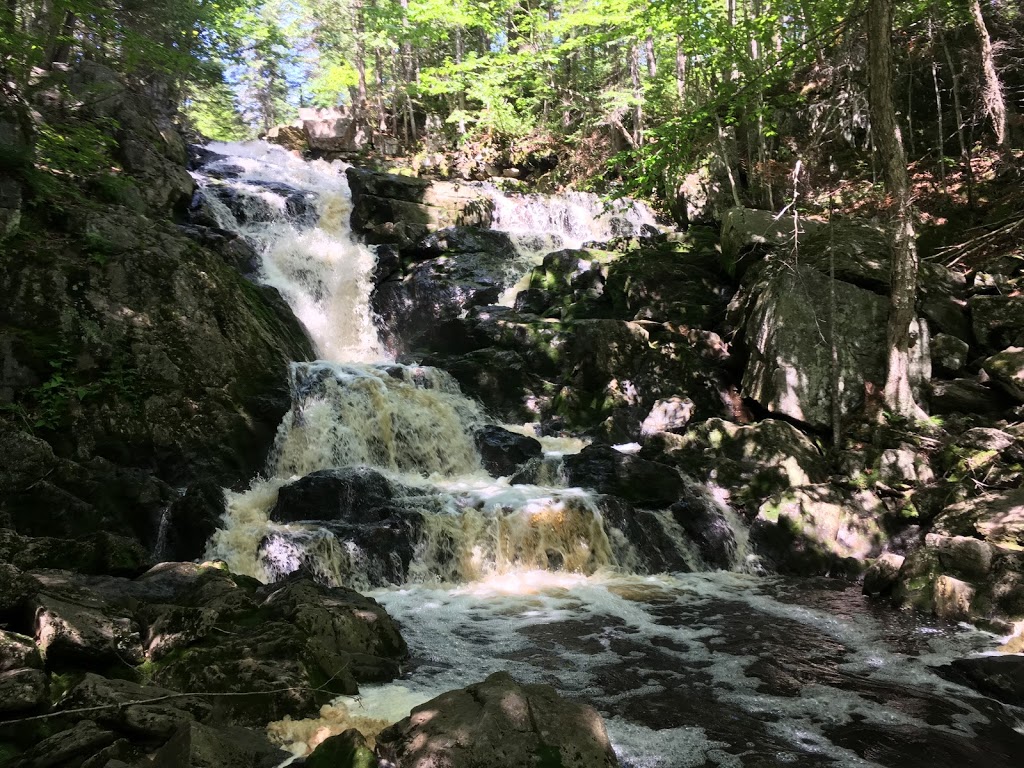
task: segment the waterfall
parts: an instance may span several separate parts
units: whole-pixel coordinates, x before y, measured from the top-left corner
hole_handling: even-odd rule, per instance
[[[233,570],[269,581],[302,567],[327,583],[362,588],[402,582],[468,582],[535,571],[588,574],[611,568],[629,572],[639,560],[628,538],[606,521],[600,498],[580,488],[566,488],[557,471],[559,456],[582,449],[581,440],[547,440],[548,458],[539,474],[549,485],[511,484],[509,478],[492,478],[483,470],[473,434],[487,420],[479,406],[462,395],[455,381],[442,370],[391,363],[379,342],[370,306],[375,251],[353,237],[348,222],[352,203],[342,164],[302,160],[280,147],[258,143],[209,145],[213,158],[196,174],[205,218],[216,226],[236,232],[253,246],[259,258],[257,279],[278,289],[310,332],[321,361],[296,361],[290,368],[292,405],[280,426],[266,472],[246,493],[229,493],[225,526],[210,540],[208,556],[225,560]],[[575,193],[557,197],[506,194],[484,184],[495,205],[495,227],[510,233],[525,260],[518,266],[522,274],[548,250],[644,232],[655,225],[652,213],[640,204],[621,200],[606,206],[594,195]],[[323,482],[337,495],[356,493],[345,484],[371,476],[387,498],[361,504],[357,521],[316,506],[302,490]],[[678,559],[700,569],[701,557],[670,516],[648,516],[660,536],[678,540]]]

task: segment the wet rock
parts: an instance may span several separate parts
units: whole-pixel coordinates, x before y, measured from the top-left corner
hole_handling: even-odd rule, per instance
[[[345,467],[314,472],[280,489],[277,501],[270,513],[270,519],[275,522],[290,523],[302,520],[368,522],[380,519],[370,511],[390,503],[394,497],[394,491],[389,481],[380,473],[368,467]]]
[[[961,339],[945,333],[939,333],[932,338],[930,351],[933,369],[945,374],[956,374],[964,368],[969,350],[969,345]]]
[[[460,690],[448,692],[414,709],[410,716],[382,732],[377,739],[377,754],[399,768],[410,768],[436,762],[454,768],[467,768],[480,765],[501,765],[510,768],[533,768],[538,765],[559,765],[565,768],[610,768],[618,764],[599,714],[588,706],[563,700],[549,685],[521,685],[505,673],[495,673],[484,681]]]
[[[153,756],[151,765],[155,768],[180,768],[185,765],[191,768],[273,768],[289,757],[288,753],[272,745],[262,733],[235,726],[208,726],[197,723],[187,723],[182,725],[172,738]]]
[[[83,720],[71,728],[56,733],[42,740],[20,755],[11,763],[12,768],[51,768],[57,766],[71,766],[80,765],[89,758],[114,743],[117,738],[115,731],[100,727],[92,720]]]
[[[676,523],[696,546],[702,560],[704,569],[715,570],[731,570],[736,564],[737,544],[733,528],[723,508],[707,495],[692,487],[688,487],[683,500],[672,505],[669,511]]]
[[[157,557],[164,559],[178,561],[196,560],[203,556],[207,542],[220,525],[226,510],[223,487],[213,481],[202,481],[188,487],[183,495],[171,504],[167,512],[165,540],[158,542]]]
[[[885,552],[875,559],[864,574],[863,585],[863,593],[867,595],[878,596],[888,595],[896,585],[905,557],[891,552]]]
[[[605,525],[611,532],[610,538],[617,561],[634,563],[638,573],[689,573],[696,567],[687,541],[674,530],[675,521],[670,512],[637,509],[622,499],[612,496],[600,496],[597,500]]]
[[[954,679],[965,682],[981,692],[1006,704],[1019,707],[1024,706],[1024,657],[1017,655],[989,656],[967,658],[954,660],[949,667],[943,668],[949,672]]]
[[[536,439],[493,425],[488,425],[477,430],[473,436],[480,452],[484,468],[494,477],[505,477],[513,475],[520,466],[532,459],[540,457],[542,453],[542,446]]]
[[[755,551],[780,572],[798,575],[850,575],[862,570],[866,559],[879,557],[886,537],[879,520],[884,508],[879,498],[869,491],[847,492],[826,484],[793,489],[771,498],[762,505],[751,529],[750,541]]]
[[[986,359],[983,364],[983,368],[997,385],[1018,402],[1024,403],[1024,347],[1017,346],[1008,348]]]
[[[313,522],[306,525],[292,525],[289,529],[269,532],[260,542],[257,555],[266,572],[274,578],[280,579],[299,571],[311,574],[321,583],[359,589],[369,589],[406,583],[424,526],[423,514],[406,501],[401,505],[378,506],[361,514],[359,523]]]
[[[445,182],[432,182],[416,178],[375,172],[353,167],[346,171],[352,195],[352,210],[351,221],[353,230],[364,235],[370,243],[394,243],[404,248],[409,246],[431,232],[453,226],[489,226],[493,202],[477,189],[469,186]]]
[[[618,496],[642,507],[668,507],[679,499],[684,489],[684,482],[674,467],[622,453],[607,445],[594,444],[586,447],[578,454],[566,456],[563,461],[563,469],[567,485],[594,489],[600,493]]]
[[[947,575],[941,575],[935,580],[934,593],[934,612],[938,617],[954,621],[965,621],[970,619],[972,615],[971,606],[976,594],[975,588],[971,584]]]
[[[48,703],[48,679],[45,673],[37,669],[18,669],[0,672],[0,717],[33,710],[40,708]]]
[[[510,286],[510,270],[518,255],[506,234],[470,227],[452,227],[427,236],[405,251],[411,260],[400,279],[388,280],[378,285],[371,299],[376,312],[382,320],[383,340],[399,353],[426,348],[439,349],[446,339],[446,327],[462,316],[467,309],[495,304],[503,290]]]
[[[340,734],[330,737],[322,742],[305,761],[305,768],[377,768],[378,763],[373,751],[369,749],[365,738],[358,730],[350,729]]]
[[[983,348],[996,351],[1010,347],[1024,347],[1024,296],[977,295],[970,298],[969,303],[974,333],[979,343]]]
[[[933,550],[938,559],[938,563],[942,571],[973,582],[984,578],[990,574],[996,554],[995,547],[985,542],[971,537],[961,536],[945,536],[931,533],[926,536],[925,543],[927,547]]]

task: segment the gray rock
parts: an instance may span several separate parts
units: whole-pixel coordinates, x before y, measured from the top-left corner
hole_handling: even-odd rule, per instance
[[[0,673],[0,716],[37,709],[49,703],[48,690],[48,677],[44,672],[38,669],[17,669]]]
[[[564,457],[563,469],[566,485],[595,489],[600,493],[614,495],[643,507],[668,507],[679,499],[684,489],[684,483],[675,467],[619,452],[610,446],[594,444],[586,447],[580,453]]]
[[[974,333],[982,347],[994,351],[1010,347],[1024,347],[1024,296],[976,295],[969,300]]]
[[[981,383],[975,379],[961,378],[949,381],[934,380],[929,384],[930,394],[929,403],[933,412],[937,414],[962,413],[974,413],[986,415],[998,415],[1004,413],[1009,405],[1008,397],[1002,393]]]
[[[996,546],[1017,550],[1024,547],[1024,487],[1013,490],[991,492],[950,506],[943,510],[933,523],[933,532],[945,536],[963,536],[980,538]]]
[[[1018,402],[1024,403],[1024,347],[1018,346],[1008,348],[986,359],[983,364],[983,368],[997,385]]]
[[[32,638],[27,636],[4,630],[0,630],[0,672],[29,668],[42,669],[42,658]]]
[[[932,338],[930,351],[933,368],[941,372],[954,374],[960,372],[966,363],[969,350],[969,344],[959,338],[945,333],[939,333]]]
[[[83,720],[69,729],[58,732],[40,741],[13,761],[12,768],[56,768],[69,765],[77,765],[115,742],[117,735],[112,731],[101,727],[91,720]]]
[[[196,721],[202,722],[210,718],[214,710],[214,701],[208,698],[181,696],[178,692],[150,685],[140,685],[126,680],[110,679],[88,672],[79,682],[71,687],[60,700],[57,710],[67,712],[82,709],[102,708],[90,712],[90,717],[101,725],[126,734],[134,739],[159,743],[172,736],[181,724]]]
[[[273,768],[289,757],[288,753],[272,745],[262,733],[237,726],[222,726],[212,727],[193,722],[181,725],[175,734],[153,757],[151,765],[155,768]]]
[[[352,228],[373,243],[394,243],[404,247],[410,246],[429,233],[452,226],[488,226],[491,221],[493,202],[477,188],[448,182],[434,182],[400,175],[378,173],[353,167],[346,171],[352,194]]]
[[[1006,704],[1018,707],[1024,706],[1024,656],[1015,655],[989,656],[967,658],[954,660],[948,669],[956,679],[964,680],[981,692]]]
[[[588,706],[564,700],[548,685],[521,685],[505,673],[495,673],[482,682],[461,690],[448,692],[414,709],[410,716],[382,732],[377,739],[377,755],[399,768],[422,768],[427,765],[443,765],[449,768],[470,768],[474,766],[502,766],[506,768],[534,768],[538,765],[559,765],[565,768],[610,768],[619,765],[600,716]]]
[[[828,469],[819,449],[809,438],[789,423],[779,420],[769,419],[750,425],[740,425],[722,419],[712,418],[691,427],[682,435],[663,434],[647,440],[640,455],[673,463],[686,473],[730,490],[734,503],[742,505],[763,501],[769,495],[788,488],[824,482],[828,477]]]
[[[900,570],[905,560],[903,556],[889,552],[885,552],[873,561],[864,574],[863,587],[864,594],[875,596],[885,595],[892,591],[898,580]]]
[[[753,260],[752,254],[758,250],[762,254],[768,250],[791,247],[794,240],[822,227],[821,223],[806,219],[799,219],[796,223],[792,216],[777,216],[774,212],[743,208],[733,208],[725,212],[722,219],[721,246],[723,261],[730,270],[735,270],[744,260],[748,262]]]
[[[780,572],[801,575],[846,575],[863,570],[865,560],[878,557],[881,553],[886,537],[879,520],[884,510],[881,500],[869,491],[848,492],[829,485],[817,485],[794,489],[779,494],[762,504],[751,530],[750,541],[755,551]]]
[[[851,414],[864,402],[865,384],[883,382],[885,374],[885,338],[888,309],[887,300],[871,291],[840,281],[831,281],[811,267],[800,266],[792,269],[781,269],[763,283],[746,321],[746,337],[750,355],[742,380],[744,393],[769,410],[820,427],[829,427],[832,421],[832,361],[828,340],[833,338],[828,307],[830,292],[834,291],[836,307],[834,337],[838,348],[840,409],[843,414]],[[918,389],[930,376],[928,332],[924,322],[915,321],[914,343],[911,349],[913,381]]]
[[[883,483],[892,486],[905,486],[926,485],[932,482],[935,476],[930,466],[927,454],[908,445],[904,445],[899,448],[887,449],[882,452],[878,462],[878,476]]]
[[[664,432],[683,432],[690,420],[696,406],[689,397],[672,397],[656,401],[650,411],[641,424],[641,436],[649,436]]]
[[[33,598],[35,641],[50,669],[60,669],[110,665],[134,666],[143,662],[144,654],[138,625],[130,615],[120,612],[94,594],[83,591],[78,594],[58,597],[43,592]]]
[[[493,425],[488,425],[477,430],[474,436],[477,447],[480,452],[484,468],[494,477],[505,477],[513,475],[520,466],[532,459],[539,458],[542,454],[542,446],[536,439]]]

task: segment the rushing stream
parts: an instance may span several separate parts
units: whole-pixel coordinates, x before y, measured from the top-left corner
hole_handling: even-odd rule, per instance
[[[724,508],[718,511],[734,528],[733,571],[706,572],[692,542],[666,518],[663,533],[695,573],[637,576],[632,544],[604,518],[599,498],[559,480],[558,457],[581,449],[581,441],[547,441],[546,485],[513,484],[485,473],[471,433],[487,421],[479,406],[462,396],[452,378],[439,370],[394,364],[379,343],[370,307],[374,250],[354,240],[348,225],[350,198],[341,166],[302,161],[275,146],[255,144],[209,146],[223,157],[197,173],[208,210],[221,227],[242,233],[260,252],[259,279],[279,289],[309,331],[323,360],[292,365],[293,407],[281,425],[267,474],[244,493],[228,494],[228,515],[207,553],[238,571],[267,581],[303,566],[327,582],[369,591],[399,623],[413,655],[402,679],[323,708],[321,719],[271,724],[271,730],[300,756],[331,733],[355,724],[369,734],[443,691],[464,686],[502,669],[527,682],[549,682],[565,695],[589,701],[603,713],[620,759],[626,766],[986,766],[1020,766],[1024,758],[1024,728],[1017,714],[939,677],[932,668],[956,657],[993,648],[994,638],[964,627],[921,623],[920,617],[894,614],[866,601],[855,587],[825,582],[793,582],[754,575],[741,525]],[[546,250],[635,232],[654,221],[642,207],[623,204],[609,213],[591,196],[549,199],[492,192],[499,226],[515,235],[524,270]],[[407,557],[397,555],[401,534],[373,519],[344,525],[270,518],[284,486],[321,470],[354,472],[356,480],[386,484],[386,509],[397,508],[410,529]]]

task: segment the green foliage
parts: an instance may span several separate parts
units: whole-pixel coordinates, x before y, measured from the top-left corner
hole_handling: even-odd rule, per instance
[[[252,128],[243,121],[235,94],[222,80],[201,86],[191,85],[187,87],[182,109],[189,123],[202,135],[212,140],[225,142],[242,141],[253,138]]]

